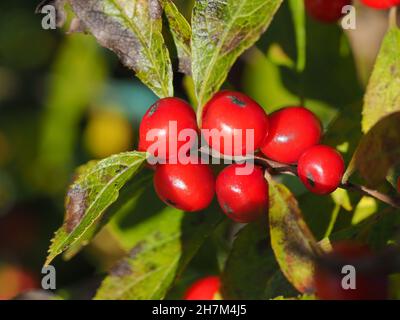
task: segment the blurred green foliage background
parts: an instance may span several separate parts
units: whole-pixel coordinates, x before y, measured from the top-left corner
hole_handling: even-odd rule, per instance
[[[138,81],[130,71],[121,65],[114,54],[100,47],[92,37],[81,34],[67,35],[65,30],[42,30],[41,25],[42,15],[34,14],[38,0],[0,1],[0,297],[6,298],[15,293],[12,276],[2,277],[4,270],[14,268],[29,271],[35,280],[34,286],[39,286],[41,269],[52,233],[61,223],[64,211],[63,204],[64,193],[77,165],[136,147],[138,125],[143,114],[156,99],[153,93]],[[341,149],[346,159],[350,158],[361,135],[360,120],[363,87],[348,38],[339,25],[323,25],[311,20],[307,20],[307,64],[304,72],[300,73],[296,70],[296,46],[294,29],[288,5],[285,3],[276,16],[270,28],[254,48],[250,49],[235,65],[225,86],[248,93],[269,112],[287,105],[296,105],[303,102],[319,116],[328,132],[326,142]],[[67,264],[57,259],[57,285],[66,297],[87,298],[92,295],[101,275],[113,260],[112,243],[110,248],[103,247],[85,250]],[[311,227],[319,239],[329,227],[333,211],[338,217],[337,227],[351,225],[351,217],[338,197],[317,198],[304,193],[303,187],[294,178],[284,180],[296,194]],[[221,239],[211,239],[199,253],[177,287],[170,296],[179,299],[183,287],[199,275],[218,272],[218,264],[223,260],[224,244]],[[191,79],[175,73],[175,90],[177,95],[194,102]],[[179,7],[189,19],[193,1],[178,0]],[[142,212],[162,204],[153,198],[143,204]],[[171,36],[166,34],[175,67],[177,60]],[[320,219],[310,219],[318,214]]]

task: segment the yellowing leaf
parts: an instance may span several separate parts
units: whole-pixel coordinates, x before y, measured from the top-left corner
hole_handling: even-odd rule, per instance
[[[364,101],[362,125],[363,132],[366,133],[382,118],[393,112],[400,111],[400,29],[396,27],[390,29],[385,37],[371,77],[368,86]]]
[[[176,277],[180,275],[183,270],[205,240],[212,232],[222,218],[221,214],[213,207],[203,212],[193,213],[186,213],[170,207],[165,207],[160,212],[135,225],[129,232],[134,235],[134,244],[128,255],[114,266],[100,287],[96,295],[95,299],[133,300],[163,299]]]
[[[71,5],[73,10],[77,16],[96,38],[101,45],[115,52],[126,66],[135,71],[138,78],[150,88],[160,97],[164,97],[173,96],[173,88],[172,81],[173,79],[171,61],[162,34],[162,8],[159,0],[70,0]]]
[[[285,186],[276,183],[271,179],[269,180],[270,200],[269,220],[271,243],[272,247],[281,270],[286,277],[293,286],[302,293],[313,293],[314,289],[313,277],[314,275],[314,263],[312,259],[315,255],[320,253],[319,247],[304,220],[301,213],[296,200],[291,192]]]
[[[96,224],[110,205],[117,200],[120,190],[125,184],[130,179],[138,173],[148,154],[139,152],[128,152],[112,156],[100,161],[93,161],[77,169],[75,180],[69,189],[66,199],[66,210],[65,221],[61,228],[56,232],[49,249],[49,254],[46,261],[46,266],[58,255],[82,239],[88,240],[88,236],[93,236],[94,231],[91,227]]]
[[[357,170],[367,183],[368,186],[375,187],[384,182],[387,175],[391,167],[400,162],[400,112],[399,112],[388,115],[382,119],[376,124],[369,131],[361,140],[344,175],[344,181],[347,181],[352,173]]]

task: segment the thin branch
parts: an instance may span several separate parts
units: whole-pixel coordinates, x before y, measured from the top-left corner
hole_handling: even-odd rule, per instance
[[[259,156],[235,157],[230,156],[226,156],[214,151],[207,148],[201,148],[200,151],[202,153],[218,159],[233,161],[253,161],[258,164],[265,168],[272,175],[276,175],[283,174],[287,175],[298,176],[297,171],[297,167],[294,165],[290,165],[281,163]],[[364,186],[359,185],[348,182],[340,184],[340,188],[352,191],[358,192],[358,193],[372,197],[391,206],[396,208],[400,208],[400,196],[390,196],[382,193],[376,190],[371,189]]]
[[[387,195],[375,190],[368,188],[364,186],[358,185],[348,182],[346,182],[340,186],[341,188],[349,190],[358,192],[365,195],[370,196],[379,200],[396,208],[400,208],[400,199],[399,197],[391,196]]]

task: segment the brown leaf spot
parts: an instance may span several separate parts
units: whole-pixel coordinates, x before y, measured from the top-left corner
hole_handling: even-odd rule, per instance
[[[391,64],[390,71],[391,74],[394,78],[397,74],[397,67],[394,63],[392,66]]]
[[[163,238],[163,236],[161,232],[160,231],[156,231],[154,234],[154,239],[158,240],[162,240]]]
[[[87,200],[88,193],[86,189],[82,189],[78,184],[68,191],[66,199],[66,211],[65,224],[67,232],[72,232],[82,219],[85,213],[87,206],[86,200]]]
[[[228,40],[224,45],[222,48],[222,53],[224,54],[232,51],[237,48],[237,47],[242,41],[245,37],[246,34],[244,32],[240,32],[238,33],[237,33],[229,39]]]
[[[112,276],[121,277],[127,276],[133,273],[130,265],[127,260],[123,260],[115,265],[110,271],[110,273]]]
[[[157,269],[157,265],[156,265],[153,263],[149,263],[147,266],[147,268],[149,271],[153,271]]]
[[[131,250],[129,254],[129,256],[131,259],[135,259],[137,256],[138,255],[144,250],[145,246],[145,241],[141,241],[135,245]]]
[[[88,33],[88,29],[86,25],[80,19],[76,18],[75,18],[71,21],[69,29],[67,32],[67,34],[78,33]]]
[[[162,15],[162,8],[159,0],[148,0],[149,6],[149,11],[151,19],[156,20],[160,19]]]
[[[185,57],[181,57],[179,60],[179,72],[183,73],[190,76],[192,75],[191,64],[191,58],[186,56]]]
[[[116,175],[117,174],[129,168],[127,167],[129,166],[124,165],[120,165],[115,171]]]

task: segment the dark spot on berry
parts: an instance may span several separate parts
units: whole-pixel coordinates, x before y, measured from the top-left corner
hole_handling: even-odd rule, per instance
[[[241,107],[245,107],[246,105],[246,103],[238,98],[234,96],[228,96],[228,97],[232,102],[233,103]]]
[[[156,112],[159,106],[159,102],[157,102],[153,104],[150,108],[148,115],[151,116]]]
[[[175,207],[176,205],[176,203],[170,199],[165,199],[165,202],[169,205]]]
[[[313,175],[309,172],[307,172],[307,180],[310,186],[313,188],[315,187],[315,184]]]

